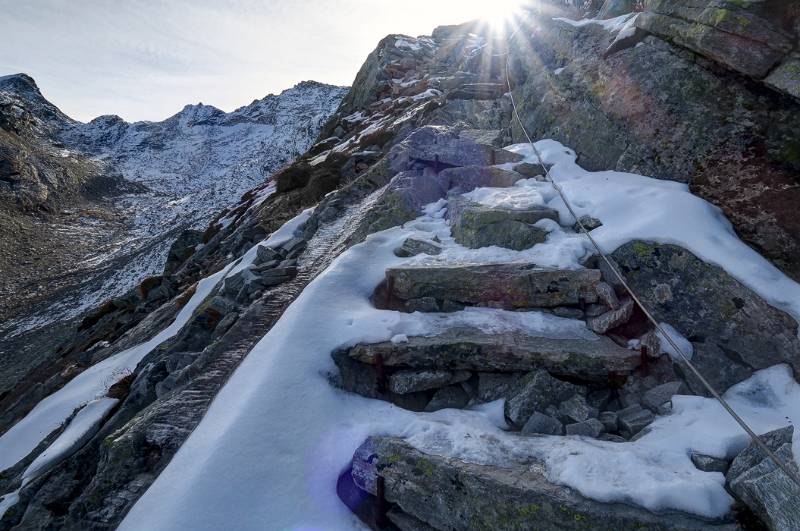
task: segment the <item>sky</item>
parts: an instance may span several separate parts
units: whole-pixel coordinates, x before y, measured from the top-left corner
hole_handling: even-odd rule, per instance
[[[366,57],[387,33],[428,34],[438,25],[458,23],[483,16],[507,0],[123,0],[0,0],[3,23],[0,32],[0,76],[22,72],[33,76],[46,98],[72,117],[85,122],[103,114],[117,114],[127,120],[162,120],[176,113],[186,104],[202,102],[230,111],[272,93],[278,93],[305,79],[349,86]]]

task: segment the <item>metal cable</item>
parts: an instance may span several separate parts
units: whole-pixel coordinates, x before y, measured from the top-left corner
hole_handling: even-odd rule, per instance
[[[690,359],[645,306],[612,261],[603,251],[577,215],[561,187],[552,177],[542,158],[541,154],[529,135],[520,116],[514,97],[509,75],[511,54],[509,38],[509,49],[506,53],[506,81],[514,115],[522,131],[533,150],[544,173],[546,180],[551,183],[556,190],[570,213],[575,219],[582,233],[587,236],[593,247],[604,261],[627,292],[643,312],[659,333],[679,355],[684,363],[708,391],[733,418],[763,452],[800,487],[800,476],[797,471],[792,468],[773,452],[702,375],[693,364]]]

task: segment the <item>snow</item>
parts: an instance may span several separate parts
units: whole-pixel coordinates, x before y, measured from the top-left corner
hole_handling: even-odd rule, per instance
[[[695,468],[691,461],[692,452],[731,459],[749,444],[749,438],[715,400],[696,396],[673,396],[673,414],[660,417],[651,425],[648,433],[635,442],[614,443],[579,437],[552,437],[528,438],[503,432],[492,422],[468,412],[449,413],[450,425],[442,423],[431,430],[421,430],[410,437],[409,442],[418,449],[437,455],[444,455],[479,464],[499,464],[524,461],[532,456],[544,462],[549,480],[574,488],[584,495],[600,501],[633,503],[655,511],[677,509],[711,518],[726,515],[733,501],[724,488],[724,474],[703,472]],[[789,367],[782,365],[758,372],[748,380],[733,387],[724,395],[730,404],[761,434],[800,421],[800,386],[793,379]],[[795,437],[794,444],[795,457],[799,455],[800,444]]]
[[[611,171],[589,172],[577,165],[574,151],[553,140],[543,140],[535,143],[546,164],[552,164],[550,175],[560,185],[580,217],[586,215],[599,219],[604,225],[593,230],[592,235],[607,254],[633,240],[644,240],[684,247],[703,260],[719,266],[736,279],[752,289],[772,305],[800,320],[800,285],[789,278],[768,261],[740,240],[720,209],[692,194],[686,184],[651,178],[629,173]],[[541,195],[548,206],[559,211],[562,224],[571,226],[575,221],[550,183],[527,180],[518,183],[520,197],[529,196],[532,204],[540,204],[534,191]],[[524,155],[527,162],[538,162],[530,144],[516,144],[505,149]],[[587,253],[591,251],[588,241],[584,241]],[[485,190],[473,194],[489,194]],[[544,247],[554,244],[548,240]]]
[[[554,75],[559,75],[564,71],[566,67],[561,67],[559,68],[558,68],[553,71]]]
[[[21,487],[40,476],[42,472],[47,470],[81,446],[88,438],[92,436],[108,413],[119,401],[115,399],[106,397],[90,402],[79,411],[64,430],[48,448],[44,451],[27,467],[22,476]],[[0,520],[9,508],[17,503],[19,490],[17,490],[0,497]]]
[[[0,471],[14,465],[27,455],[50,433],[65,421],[75,409],[105,395],[109,387],[126,374],[132,372],[140,361],[156,347],[177,334],[188,321],[194,311],[227,272],[230,266],[200,281],[191,299],[180,311],[172,324],[147,342],[135,346],[114,355],[82,372],[59,390],[39,402],[35,408],[0,437]]]
[[[460,325],[505,332],[521,329],[551,337],[594,337],[581,322],[534,312],[510,312],[478,307],[450,314],[406,314],[374,308],[368,299],[389,266],[426,262],[533,260],[579,267],[589,248],[583,237],[560,228],[552,221],[543,225],[549,232],[548,241],[528,251],[518,252],[493,248],[470,251],[454,243],[443,216],[447,205],[442,201],[424,208],[424,216],[405,225],[374,234],[341,255],[305,289],[242,363],[215,399],[205,417],[161,475],[130,512],[119,529],[262,529],[267,521],[272,529],[361,529],[361,525],[334,494],[337,476],[346,468],[356,448],[370,435],[399,435],[421,450],[477,463],[542,462],[551,481],[571,487],[594,499],[636,504],[654,510],[678,509],[709,517],[726,515],[732,505],[721,474],[698,471],[690,461],[691,451],[730,458],[747,445],[747,437],[715,400],[699,397],[674,397],[672,414],[658,418],[646,435],[632,443],[611,443],[578,437],[523,437],[503,431],[502,401],[463,411],[448,410],[430,414],[409,412],[390,404],[346,393],[330,386],[329,375],[337,373],[329,353],[360,342],[395,341]],[[599,218],[605,224],[592,232],[608,252],[636,238],[679,244],[722,267],[771,301],[798,314],[798,286],[738,240],[720,211],[689,193],[687,186],[620,172],[586,172],[575,163],[575,152],[554,141],[541,141],[536,145],[579,212]],[[800,388],[785,365],[759,372],[724,395],[742,417],[761,433],[800,421]],[[505,191],[477,190],[470,197],[489,204],[545,204],[558,210],[566,226],[573,222],[551,185],[528,179]],[[444,250],[441,256],[400,259],[392,253],[407,237],[428,238],[438,237]],[[529,144],[509,148],[535,161]]]
[[[329,385],[328,375],[336,371],[329,354],[336,348],[363,342],[378,342],[462,325],[497,331],[523,328],[559,338],[590,334],[583,323],[534,312],[507,312],[479,307],[451,314],[408,314],[374,309],[368,297],[383,278],[385,269],[403,263],[392,252],[406,238],[445,234],[441,203],[414,222],[370,236],[365,242],[345,252],[305,290],[251,352],[213,402],[205,417],[165,470],[127,516],[120,529],[262,529],[266,521],[272,529],[361,529],[360,524],[335,496],[336,479],[367,435],[400,435],[422,450],[477,462],[534,456],[544,461],[550,478],[599,499],[625,501],[654,509],[677,508],[712,517],[727,513],[731,500],[723,488],[723,475],[695,470],[689,458],[689,449],[712,455],[732,455],[746,445],[746,437],[713,400],[697,397],[677,397],[673,415],[657,419],[652,432],[635,443],[609,443],[579,438],[526,438],[503,432],[502,402],[484,405],[472,411],[441,411],[433,414],[413,413],[385,403],[342,392]],[[727,397],[761,433],[785,424],[784,416],[800,422],[800,386],[793,382],[786,366],[763,371],[728,392]],[[444,246],[453,247],[452,241],[442,240]]]
[[[309,218],[313,212],[314,207],[305,210],[279,228],[266,239],[250,248],[234,265],[225,276],[226,279],[232,277],[238,273],[250,267],[256,258],[259,247],[278,247],[292,239],[295,233]]]
[[[110,410],[114,408],[119,401],[113,398],[103,397],[88,403],[78,411],[67,427],[49,447],[36,458],[24,472],[22,476],[22,482],[23,486],[38,476],[82,444],[99,426]]]
[[[403,434],[406,426],[428,426],[426,418],[382,402],[369,400],[337,390],[329,384],[328,375],[335,370],[330,354],[334,349],[364,341],[380,341],[461,324],[503,331],[521,325],[553,335],[587,334],[584,323],[536,314],[477,309],[447,315],[409,314],[375,310],[368,298],[388,267],[403,263],[392,253],[409,235],[423,236],[428,225],[443,226],[444,220],[426,216],[402,229],[398,227],[375,235],[344,253],[304,290],[243,362],[214,401],[202,422],[122,524],[121,529],[218,529],[222,527],[261,529],[267,521],[271,529],[360,529],[355,517],[336,499],[335,480],[351,459],[353,452],[368,435],[379,433]]]
[[[693,358],[694,349],[692,343],[673,327],[666,323],[659,323],[661,327],[666,333],[677,345],[685,357],[690,360]],[[675,362],[683,362],[683,357],[660,332],[656,332],[662,351],[668,354]]]
[[[588,19],[574,20],[562,17],[553,18],[555,20],[564,22],[575,27],[581,27],[593,24],[599,25],[608,32],[613,33],[627,31],[632,35],[634,30],[633,26],[633,22],[638,17],[638,13],[628,13],[615,18],[602,20],[600,19]]]

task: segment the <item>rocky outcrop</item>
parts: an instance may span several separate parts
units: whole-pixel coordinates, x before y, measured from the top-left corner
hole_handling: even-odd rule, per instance
[[[775,29],[757,13],[761,8],[778,16],[795,4],[788,2],[722,2],[682,1],[648,2],[651,7],[636,20],[640,25],[649,20],[670,20],[659,32],[601,59],[617,34],[592,23],[578,26],[558,21],[540,26],[532,38],[516,43],[511,58],[512,86],[526,130],[534,138],[553,138],[576,150],[581,166],[590,170],[614,169],[688,183],[693,192],[721,208],[741,237],[793,278],[800,279],[800,228],[793,207],[800,199],[798,147],[800,143],[800,101],[781,94],[756,81],[720,67],[720,63],[691,49],[690,42],[707,43],[710,35],[741,43],[742,56],[751,56],[761,50],[785,49],[787,16]],[[726,13],[717,27],[724,28],[745,16],[754,23],[738,25],[738,31],[750,36],[744,41],[716,27],[658,14],[658,10],[673,12],[688,10],[714,25],[714,13]],[[700,39],[683,44],[669,35],[672,28],[683,27],[702,29]],[[752,32],[761,25],[775,35],[775,40],[755,42]],[[512,126],[515,142],[526,140],[516,123]],[[730,61],[737,64],[738,53],[736,47],[728,48]],[[778,65],[775,76],[785,76]]]
[[[725,477],[730,490],[758,515],[767,525],[771,531],[787,531],[795,529],[800,525],[800,507],[795,501],[800,498],[800,487],[763,452],[756,444],[752,443],[734,459]],[[794,430],[792,426],[761,435],[762,441],[781,459],[798,473],[792,449],[792,437]]]
[[[399,438],[375,437],[367,440],[357,451],[354,457],[350,481],[352,486],[370,495],[366,500],[361,496],[362,504],[372,504],[384,511],[394,511],[411,516],[414,527],[406,527],[406,520],[389,513],[388,518],[403,531],[424,528],[443,530],[456,529],[487,529],[510,530],[532,529],[551,530],[582,529],[607,530],[649,529],[660,530],[738,529],[737,525],[724,522],[708,522],[680,513],[655,514],[640,508],[619,504],[600,503],[583,497],[571,489],[555,485],[548,481],[543,465],[535,460],[519,461],[509,456],[499,465],[487,465],[429,454],[416,449]],[[340,492],[344,489],[340,480]]]
[[[755,371],[786,362],[793,367],[796,375],[800,369],[800,341],[797,337],[797,323],[792,317],[770,305],[719,267],[704,262],[683,248],[644,242],[633,242],[618,249],[613,256],[633,289],[658,321],[670,324],[693,343],[694,351],[692,362],[720,393],[748,377]],[[708,393],[689,371],[685,371],[686,380],[696,394]]]

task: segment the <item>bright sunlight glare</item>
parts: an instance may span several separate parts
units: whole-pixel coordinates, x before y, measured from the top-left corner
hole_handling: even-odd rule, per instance
[[[480,17],[488,23],[489,25],[498,30],[503,29],[507,22],[513,19],[513,17],[519,13],[527,0],[487,0],[481,8],[482,12]]]

